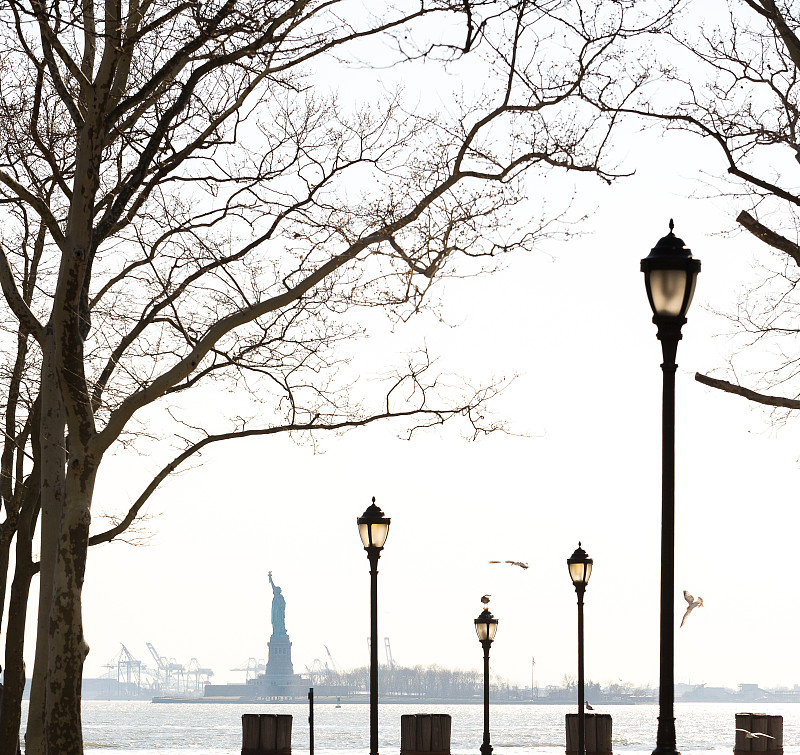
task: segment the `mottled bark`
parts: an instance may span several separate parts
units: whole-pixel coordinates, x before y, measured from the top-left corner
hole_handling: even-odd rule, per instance
[[[53,597],[49,622],[49,661],[47,677],[45,718],[45,755],[82,755],[83,749],[80,711],[83,665],[89,649],[84,639],[82,619],[82,589],[85,571],[90,521],[90,508],[95,476],[94,470],[88,463],[76,464],[75,451],[71,449],[66,488],[66,500],[62,519],[56,567],[53,584]]]
[[[40,448],[41,456],[41,529],[39,594],[36,647],[27,727],[25,737],[27,755],[45,755],[44,731],[47,675],[49,660],[49,632],[43,629],[49,625],[53,592],[53,580],[58,550],[61,516],[64,494],[64,481],[66,460],[65,417],[58,381],[53,362],[53,333],[49,330],[44,345],[44,359],[42,369]]]
[[[54,565],[49,616],[44,626],[48,627],[48,658],[44,709],[45,755],[82,755],[83,749],[80,711],[83,665],[88,649],[84,640],[81,603],[91,517],[90,510],[96,472],[94,460],[87,454],[86,440],[93,437],[94,426],[83,369],[83,340],[80,335],[79,303],[83,286],[91,232],[89,224],[88,234],[80,235],[73,255],[65,255],[73,264],[63,264],[60,279],[64,282],[57,293],[53,321],[54,325],[55,363],[69,438],[68,458],[58,525],[57,557]],[[76,193],[81,193],[81,187],[76,185]],[[78,212],[79,221],[85,218]]]
[[[53,355],[52,364],[56,377],[53,400],[60,400],[66,421],[69,444],[66,471],[59,480],[63,485],[55,562],[52,573],[52,593],[47,617],[39,625],[40,635],[47,626],[48,642],[44,706],[44,755],[82,755],[83,749],[80,708],[83,665],[88,649],[84,639],[81,603],[91,517],[90,511],[97,466],[88,449],[95,434],[94,418],[85,375],[84,339],[88,329],[85,317],[81,316],[81,302],[86,301],[87,277],[91,264],[95,200],[99,183],[102,142],[104,137],[102,103],[88,93],[84,121],[78,137],[75,176],[51,317]],[[53,473],[63,457],[61,452],[51,448],[54,454]]]

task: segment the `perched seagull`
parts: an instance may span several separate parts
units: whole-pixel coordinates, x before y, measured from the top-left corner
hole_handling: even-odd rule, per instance
[[[755,732],[751,732],[747,730],[741,728],[737,728],[734,730],[745,733],[745,739],[755,739],[762,738],[775,739],[775,737],[765,733]]]
[[[695,598],[685,590],[683,592],[684,597],[688,604],[687,609],[682,619],[680,626],[682,627],[687,618],[694,608],[703,606],[703,601],[702,597]]]
[[[488,608],[488,605],[490,601],[490,594],[486,594],[482,596],[480,600],[484,604],[484,608]]]
[[[594,709],[587,700],[586,702],[585,700],[585,706],[587,711],[593,711]]]
[[[504,563],[518,566],[524,570],[529,569],[529,564],[519,561],[507,560],[503,561],[495,560],[491,560],[487,563],[492,564],[499,564]]]

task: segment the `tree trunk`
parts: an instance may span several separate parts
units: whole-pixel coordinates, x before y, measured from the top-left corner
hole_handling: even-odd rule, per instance
[[[83,340],[89,328],[81,305],[87,292],[88,278],[94,248],[93,231],[103,143],[105,135],[103,105],[105,92],[98,97],[87,96],[85,120],[79,131],[75,165],[75,176],[51,318],[53,354],[52,365],[57,377],[56,385],[66,421],[69,439],[67,464],[65,469],[60,524],[48,623],[39,624],[39,631],[48,626],[49,639],[45,710],[45,755],[82,755],[81,700],[82,671],[88,648],[84,640],[82,620],[82,592],[88,547],[92,497],[99,459],[93,456],[91,447],[96,431],[85,371]]]
[[[82,454],[71,447],[65,494],[65,501],[53,587],[53,596],[49,625],[50,638],[45,711],[45,755],[83,755],[82,734],[80,713],[82,673],[89,646],[84,641],[82,621],[82,589],[84,578],[91,516],[90,509],[96,470],[95,465]]]
[[[44,629],[49,626],[53,589],[53,578],[57,556],[61,516],[64,493],[64,483],[66,456],[65,445],[65,414],[53,363],[52,332],[48,332],[48,341],[43,348],[43,358],[41,388],[42,408],[40,433],[41,473],[41,532],[40,579],[36,645],[28,721],[25,738],[27,755],[44,755],[44,728],[49,647],[49,632]]]
[[[6,636],[4,691],[0,713],[0,755],[17,755],[22,701],[26,676],[24,660],[24,641],[31,581],[37,570],[32,558],[32,547],[40,505],[40,455],[37,449],[34,453],[34,465],[24,484],[17,528],[15,571],[11,589]],[[38,442],[38,429],[34,436]]]
[[[35,572],[31,558],[30,515],[21,518],[17,535],[16,564],[14,577],[11,588],[9,607],[9,616],[6,635],[3,696],[0,714],[0,755],[17,755],[21,717],[21,707],[26,675],[23,657],[27,607],[31,582]]]
[[[4,533],[0,540],[0,599],[2,599],[2,603],[0,603],[0,622],[2,624],[3,612],[5,605],[6,589],[10,563],[10,550],[13,537],[12,533]]]

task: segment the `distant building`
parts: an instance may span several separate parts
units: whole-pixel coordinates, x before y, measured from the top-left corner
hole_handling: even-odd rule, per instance
[[[734,691],[721,687],[710,687],[704,684],[700,684],[685,692],[680,696],[679,700],[685,702],[727,702],[739,699]]]

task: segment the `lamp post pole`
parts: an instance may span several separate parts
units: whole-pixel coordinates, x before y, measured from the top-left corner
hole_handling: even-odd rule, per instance
[[[658,242],[641,264],[649,301],[654,314],[653,321],[657,328],[657,338],[661,341],[663,358],[662,421],[662,519],[661,544],[660,646],[659,711],[656,748],[653,755],[677,755],[674,710],[674,611],[675,589],[674,585],[675,523],[675,384],[677,347],[700,269],[700,261],[693,258],[691,252],[673,232],[674,224],[670,219],[670,232]]]
[[[583,600],[585,588],[577,589],[578,601],[578,697],[579,719],[578,746],[578,755],[585,755],[585,712],[584,689],[584,621]]]
[[[378,673],[378,632],[377,609],[378,592],[377,588],[378,562],[380,555],[380,549],[372,548],[367,550],[370,567],[371,595],[370,610],[370,740],[370,755],[378,755],[378,694],[379,690]]]
[[[489,699],[490,693],[489,655],[491,640],[482,640],[484,659],[484,727],[482,744],[480,749],[481,755],[490,755],[493,749],[490,743],[490,718],[489,709],[490,703]]]
[[[378,755],[378,632],[377,609],[378,592],[377,588],[378,562],[388,534],[390,521],[376,504],[373,496],[372,503],[357,521],[360,536],[370,565],[370,755]]]
[[[577,594],[578,610],[578,744],[578,755],[585,755],[585,710],[584,687],[584,594],[592,571],[593,561],[582,548],[580,541],[578,547],[567,561],[571,578]]]
[[[659,337],[662,344],[663,361],[662,428],[662,504],[661,565],[660,628],[660,663],[659,710],[656,748],[654,752],[663,755],[677,754],[674,709],[674,566],[675,526],[674,485],[675,461],[674,443],[675,423],[675,377],[677,366],[675,361],[680,329],[679,324],[676,337],[674,328],[659,327]]]
[[[491,755],[493,749],[490,743],[490,719],[489,715],[490,697],[489,653],[492,642],[496,632],[498,622],[486,606],[474,622],[477,634],[483,648],[484,658],[484,723],[483,740],[480,749],[481,755]]]

